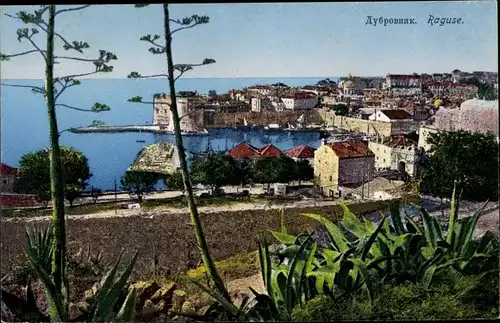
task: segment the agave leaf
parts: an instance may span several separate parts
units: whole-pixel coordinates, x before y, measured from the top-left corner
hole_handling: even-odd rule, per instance
[[[128,278],[129,278],[138,255],[137,251],[117,280],[116,279],[108,290],[104,290],[106,293],[105,297],[101,299],[97,304],[95,313],[93,319],[94,322],[102,322],[107,320],[112,312],[127,282]]]
[[[333,243],[339,252],[345,252],[348,248],[347,243],[347,239],[339,227],[329,220],[319,215],[310,213],[301,213],[305,216],[313,219],[322,223],[325,227]]]
[[[347,285],[347,280],[350,272],[354,267],[353,263],[349,260],[345,260],[347,261],[342,261],[338,272],[335,276],[335,282],[334,280],[335,285],[340,289],[338,290],[342,290],[346,289]]]
[[[106,274],[101,280],[100,287],[94,300],[92,303],[88,312],[90,318],[94,318],[96,316],[98,307],[105,299],[107,294],[112,287],[115,280],[116,273],[123,253],[123,248],[119,254],[113,266]]]
[[[406,221],[411,224],[411,226],[417,231],[415,232],[421,235],[424,235],[424,233],[421,227],[414,221],[413,220],[410,216],[406,215],[405,214]]]
[[[342,254],[339,252],[334,250],[328,249],[321,249],[321,254],[325,260],[326,260],[327,264],[331,264],[335,263]]]
[[[437,246],[437,239],[434,225],[431,217],[425,209],[421,207],[418,208],[420,209],[422,216],[422,220],[424,227],[424,233],[428,246],[435,249]]]
[[[341,202],[339,202],[344,212],[344,214],[342,220],[340,221],[343,227],[355,235],[359,238],[369,235],[370,233],[367,229],[365,225],[359,220],[355,214],[351,212],[345,204]]]
[[[446,240],[450,245],[453,245],[453,242],[455,233],[454,226],[455,228],[455,223],[458,217],[458,216],[460,197],[457,200],[456,195],[456,183],[454,183],[454,186],[450,205],[450,209],[448,227],[448,231],[447,235]]]
[[[236,316],[240,316],[242,314],[238,308],[233,304],[220,295],[216,292],[204,286],[197,281],[189,277],[188,278],[189,280],[198,287],[213,298],[222,305],[227,312],[231,314]]]
[[[287,284],[285,292],[285,301],[287,313],[291,313],[295,304],[293,304],[293,299],[294,295],[293,284],[294,275],[296,267],[304,251],[312,236],[311,233],[301,245],[299,250],[291,262],[289,272],[288,270]]]
[[[268,294],[271,298],[274,303],[274,298],[273,285],[271,284],[272,274],[272,265],[271,260],[266,241],[264,241],[263,247],[259,242],[259,253],[261,268],[261,272],[264,283]]]
[[[363,260],[359,259],[351,259],[354,265],[359,271],[364,280],[364,283],[366,287],[369,300],[370,304],[372,302],[374,290],[373,282],[372,282],[369,271],[367,268],[366,264]]]
[[[406,231],[402,222],[402,218],[400,210],[400,205],[399,201],[393,201],[395,202],[391,203],[389,209],[392,222],[396,235],[400,235],[406,232]]]
[[[286,274],[286,270],[282,269],[273,269],[271,275],[271,281],[273,293],[273,299],[275,303],[284,303],[285,301],[285,293],[287,278]]]
[[[307,273],[312,271],[313,268],[312,263],[315,254],[317,249],[317,243],[314,243],[307,257],[305,264],[302,268],[300,278],[297,283],[297,287],[296,287],[298,298],[300,303],[302,303],[302,287],[306,284],[307,280]]]
[[[36,274],[41,281],[44,286],[49,305],[49,312],[52,321],[61,322],[67,321],[66,312],[65,314],[63,300],[61,296],[57,291],[57,289],[49,274],[45,270],[39,262],[35,259],[28,253],[26,253],[26,256],[32,269]]]
[[[116,322],[132,322],[135,306],[136,304],[137,292],[135,288],[131,288],[116,317]]]
[[[384,221],[385,223],[386,217],[384,216],[374,232],[372,233],[367,241],[364,245],[364,246],[361,257],[361,261],[364,261],[368,255],[368,254],[374,243],[379,233],[382,230],[383,226]]]
[[[294,244],[297,237],[289,234],[275,231],[269,230],[268,231],[281,243],[287,245],[292,245]]]
[[[471,240],[477,224],[479,218],[484,209],[489,202],[487,199],[479,209],[475,211],[472,217],[467,222],[465,234],[462,242],[460,240],[461,250],[464,250],[467,246]]]
[[[495,240],[496,238],[495,234],[489,231],[486,231],[481,238],[479,242],[478,246],[476,250],[476,253],[482,253],[486,251],[488,246],[492,243],[491,242]]]

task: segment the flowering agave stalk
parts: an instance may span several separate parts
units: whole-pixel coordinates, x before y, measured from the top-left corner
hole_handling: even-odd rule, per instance
[[[11,84],[1,84],[5,86],[28,88],[33,92],[44,96],[48,114],[50,146],[50,175],[53,231],[51,240],[53,245],[52,256],[52,263],[50,275],[56,292],[62,300],[69,300],[69,291],[66,280],[65,266],[66,262],[66,236],[64,204],[65,195],[59,138],[63,131],[59,131],[55,108],[64,108],[95,113],[111,110],[106,104],[96,103],[88,109],[81,108],[58,102],[64,92],[69,88],[81,84],[80,77],[101,73],[111,72],[114,68],[108,64],[117,58],[115,54],[101,49],[97,58],[87,58],[55,55],[54,41],[56,38],[62,42],[64,51],[75,51],[81,54],[90,47],[88,43],[80,41],[69,41],[55,30],[56,16],[85,9],[91,5],[84,5],[66,9],[56,10],[56,5],[40,5],[38,9],[33,12],[21,11],[14,16],[9,14],[6,15],[32,28],[21,28],[17,30],[17,40],[29,43],[33,49],[24,52],[10,54],[0,53],[0,61],[7,61],[15,57],[36,54],[42,57],[45,68],[45,86],[38,86]],[[91,72],[62,76],[54,76],[54,65],[61,60],[71,60],[92,63],[95,69]],[[60,319],[60,315],[67,312],[66,308],[56,309],[56,303],[51,305],[51,316],[54,321]],[[41,30],[45,35],[45,47],[37,42],[37,38]],[[59,305],[64,306],[68,301],[61,301]],[[37,264],[36,268],[44,269]],[[40,269],[36,272],[44,273]]]

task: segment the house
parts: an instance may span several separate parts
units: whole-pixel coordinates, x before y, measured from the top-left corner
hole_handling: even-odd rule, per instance
[[[404,110],[400,109],[386,109],[382,110],[378,110],[367,119],[374,121],[390,122],[401,121],[409,121],[413,120],[413,118],[411,114]]]
[[[314,179],[316,187],[320,189],[326,196],[342,196],[342,187],[357,186],[362,185],[373,178],[375,159],[373,152],[362,141],[356,140],[348,140],[340,142],[324,143],[316,150],[314,157]]]
[[[279,157],[283,156],[283,154],[278,148],[271,144],[268,144],[258,149],[257,151],[260,157]]]
[[[307,110],[312,109],[317,106],[319,100],[317,96],[311,93],[307,92],[295,92],[297,93],[290,94],[285,96],[281,99],[285,106],[285,109],[290,110]]]
[[[273,91],[274,93],[274,89],[272,86],[266,85],[254,85],[256,86],[251,86],[247,88],[249,92],[254,93],[260,94],[265,96],[270,95]]]
[[[375,155],[375,168],[378,170],[384,170],[384,169],[404,171],[412,177],[416,175],[416,165],[418,158],[418,143],[401,135],[393,136],[382,142],[376,142],[372,141],[367,144],[369,148]]]
[[[269,144],[264,146],[260,148],[257,148],[245,142],[242,142],[228,151],[228,155],[235,159],[255,159],[263,157],[279,157],[283,155],[281,151],[273,145]]]
[[[432,82],[425,85],[428,90],[436,97],[451,96],[458,96],[463,98],[470,99],[477,97],[478,89],[476,85],[472,84],[463,83],[441,82]]]
[[[14,187],[18,171],[18,169],[7,165],[2,163],[0,163],[0,176],[1,180],[0,185],[0,192],[5,193],[11,193],[14,191]]]
[[[291,149],[285,152],[286,155],[297,161],[298,160],[302,160],[304,159],[309,161],[310,165],[314,167],[314,159],[315,149],[311,147],[306,145],[301,145],[303,146],[298,146]]]
[[[437,133],[440,131],[438,129],[431,125],[421,125],[418,131],[419,138],[418,136],[418,147],[424,149],[424,151],[428,152],[432,146],[428,143],[428,139],[432,133]]]
[[[420,95],[421,93],[422,81],[420,75],[416,74],[407,75],[393,74],[387,74],[385,82],[385,87],[395,96],[404,95],[402,96],[411,95]]]

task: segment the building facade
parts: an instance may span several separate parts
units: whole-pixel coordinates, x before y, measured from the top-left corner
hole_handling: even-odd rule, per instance
[[[356,140],[348,140],[348,141],[328,143],[324,143],[316,150],[314,160],[314,180],[316,187],[322,191],[324,195],[331,196],[339,196],[343,186],[353,186],[360,185],[373,179],[374,168],[375,162],[374,155],[363,142]]]
[[[390,90],[391,94],[394,96],[410,96],[420,95],[422,92],[422,81],[420,75],[414,74],[409,75],[391,74],[387,74],[385,82],[385,87]]]
[[[433,82],[426,84],[427,89],[435,96],[439,97],[448,96],[457,96],[466,99],[471,99],[477,97],[478,89],[476,85],[464,83],[440,82]]]
[[[17,175],[18,171],[18,169],[7,165],[2,163],[0,163],[0,192],[3,193],[13,193]]]
[[[282,100],[285,106],[285,109],[290,110],[308,110],[312,109],[317,105],[319,101],[317,96],[311,93],[305,92],[296,92],[298,93],[291,94],[283,97]]]
[[[412,177],[416,175],[416,165],[418,158],[418,143],[408,139],[403,136],[394,136],[382,142],[369,142],[368,145],[369,149],[375,154],[375,168],[378,170],[403,170]]]

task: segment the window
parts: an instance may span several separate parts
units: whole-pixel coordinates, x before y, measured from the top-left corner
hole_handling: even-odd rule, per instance
[[[330,181],[333,181],[333,176],[330,176]]]
[[[384,157],[383,161],[385,164],[386,161]]]
[[[3,182],[3,184],[7,184],[7,180],[4,179]]]

